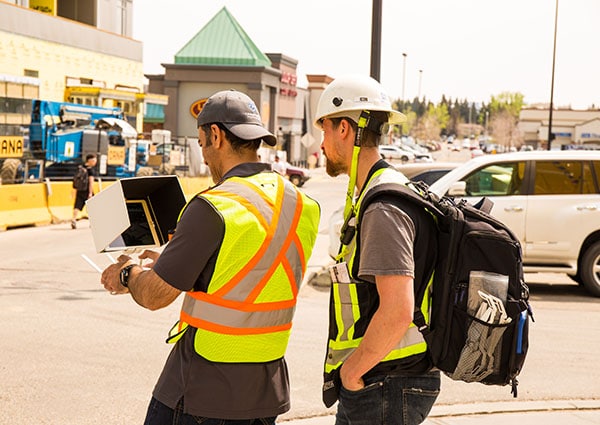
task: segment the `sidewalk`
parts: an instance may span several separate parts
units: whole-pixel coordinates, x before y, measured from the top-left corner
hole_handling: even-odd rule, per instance
[[[558,400],[486,403],[453,405],[436,405],[423,425],[468,425],[485,423],[487,425],[512,425],[516,423],[524,424],[563,425],[581,425],[600,424],[600,399],[596,400]],[[335,419],[333,415],[277,422],[285,425],[334,425]]]

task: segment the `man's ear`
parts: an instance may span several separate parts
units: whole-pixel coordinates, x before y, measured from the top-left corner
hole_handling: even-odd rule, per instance
[[[342,138],[346,138],[352,135],[352,132],[350,131],[352,128],[350,124],[347,119],[343,118],[340,122],[339,127],[340,134]]]
[[[222,140],[224,137],[224,133],[218,125],[214,124],[212,124],[210,128],[211,129],[210,136],[213,147],[218,149],[221,146]]]

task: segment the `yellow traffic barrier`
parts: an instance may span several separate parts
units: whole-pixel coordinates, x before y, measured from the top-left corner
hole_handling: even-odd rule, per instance
[[[0,185],[0,231],[3,231],[10,227],[24,226],[29,225],[46,225],[51,223],[52,218],[47,206],[46,186],[42,183],[35,183],[33,184]]]
[[[52,217],[52,223],[59,223],[69,221],[72,219],[73,209],[75,198],[75,192],[72,187],[72,182],[68,181],[69,182],[50,182],[48,192],[48,209]],[[110,181],[96,180],[94,184],[94,193],[97,193],[114,183],[114,181]],[[88,217],[85,207],[78,218]]]
[[[206,189],[213,184],[212,178],[208,177],[180,177],[179,179],[184,193],[188,202],[194,195]]]
[[[75,196],[71,182],[58,182],[46,181],[45,183],[0,185],[0,232],[10,227],[33,225],[46,225],[52,223],[71,221]],[[213,183],[211,177],[181,177],[180,182],[187,200],[191,199],[196,194],[206,189]],[[94,184],[94,193],[98,193],[115,182],[98,180]],[[79,218],[88,217],[85,208],[80,214]]]
[[[52,223],[59,223],[71,220],[73,211],[74,199],[72,184],[71,182],[49,182],[48,185],[48,204],[47,206],[52,218]]]

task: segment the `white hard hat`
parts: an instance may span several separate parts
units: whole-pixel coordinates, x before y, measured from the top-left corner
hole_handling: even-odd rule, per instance
[[[406,122],[406,116],[392,108],[391,102],[380,83],[370,77],[362,75],[345,75],[337,78],[331,82],[323,92],[319,100],[315,117],[314,126],[320,129],[322,128],[321,121],[324,118],[347,117],[351,118],[357,123],[360,114],[363,110],[388,112],[388,124],[400,124]]]

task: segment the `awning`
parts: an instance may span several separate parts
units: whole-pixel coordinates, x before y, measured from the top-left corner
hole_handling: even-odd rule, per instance
[[[146,105],[146,111],[144,115],[144,122],[151,123],[165,123],[164,105],[148,103]]]

